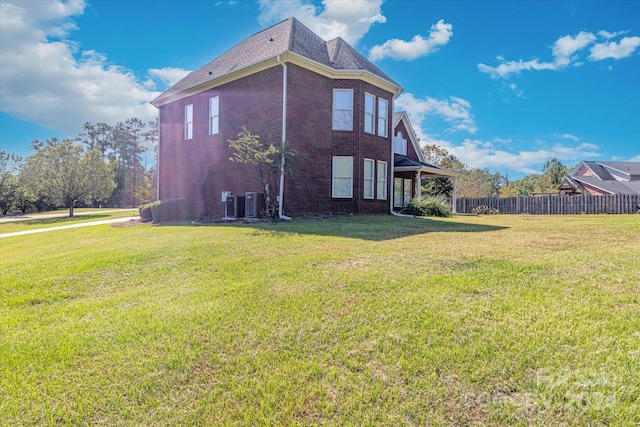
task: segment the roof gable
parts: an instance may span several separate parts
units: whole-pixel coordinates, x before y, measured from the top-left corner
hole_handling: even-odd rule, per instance
[[[152,101],[155,106],[162,105],[164,101],[183,92],[191,92],[209,84],[215,87],[215,81],[260,63],[271,60],[289,52],[297,55],[301,58],[313,61],[314,65],[318,64],[332,70],[349,72],[358,71],[365,71],[371,74],[373,78],[382,79],[396,88],[396,94],[401,91],[400,86],[341,38],[336,38],[327,43],[296,19],[292,17],[250,36],[199,69],[189,74]]]
[[[393,112],[393,137],[395,138],[397,132],[396,128],[401,122],[404,124],[407,131],[409,135],[407,135],[418,157],[419,161],[424,163],[425,161],[424,155],[420,146],[419,141],[411,124],[407,114],[405,111]]]

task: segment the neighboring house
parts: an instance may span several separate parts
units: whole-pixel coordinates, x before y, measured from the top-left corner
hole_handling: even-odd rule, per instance
[[[621,194],[640,194],[640,162],[617,162],[595,161],[583,161],[566,177],[564,182],[559,188],[561,195],[582,194],[600,195]]]
[[[400,208],[412,197],[419,195],[421,176],[457,176],[456,172],[439,169],[425,163],[417,140],[406,114],[393,112],[393,100],[403,89],[340,37],[326,42],[294,18],[289,18],[246,39],[200,69],[189,74],[154,100],[152,104],[158,108],[160,129],[158,197],[162,199],[183,198],[195,203],[205,216],[226,216],[223,192],[241,196],[248,192],[264,193],[260,183],[250,178],[251,172],[248,166],[229,161],[232,153],[227,140],[237,139],[243,125],[267,143],[280,144],[285,140],[289,147],[303,154],[294,159],[292,176],[287,175],[280,190],[280,216],[356,213],[386,213]]]

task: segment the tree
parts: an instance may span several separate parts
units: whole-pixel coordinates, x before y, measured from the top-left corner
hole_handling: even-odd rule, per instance
[[[279,194],[280,175],[284,159],[285,173],[290,173],[291,160],[297,155],[297,152],[282,146],[282,144],[273,145],[273,144],[266,145],[260,142],[260,136],[250,131],[245,124],[239,134],[237,140],[228,140],[229,145],[233,150],[232,156],[230,160],[237,163],[249,165],[252,170],[252,177],[259,182],[264,190],[266,207],[273,217],[277,214],[279,206],[277,197]]]
[[[0,210],[4,216],[14,205],[17,185],[17,181],[15,176],[16,164],[22,159],[14,154],[10,154],[3,149],[0,153]]]
[[[445,148],[433,144],[424,146],[422,149],[423,154],[427,163],[431,164],[438,167],[452,170],[461,171],[466,169],[465,165],[455,156],[449,153]],[[439,196],[452,197],[454,189],[454,184],[452,179],[447,177],[439,177],[435,178],[421,179],[422,193],[433,196]]]
[[[465,170],[458,180],[459,184],[457,193],[459,197],[466,197],[473,198],[495,196],[499,196],[503,178],[499,173],[492,174],[486,169],[479,169]]]
[[[570,170],[555,157],[546,162],[543,167],[542,172],[536,184],[535,192],[540,193],[557,193],[559,187]]]
[[[35,154],[27,158],[25,167],[32,178],[31,185],[36,193],[46,194],[47,201],[51,203],[59,203],[69,208],[69,217],[73,217],[74,208],[76,203],[86,198],[93,197],[97,199],[106,198],[113,187],[108,183],[112,181],[107,164],[103,161],[100,151],[91,151],[87,152],[80,146],[74,145],[73,141],[66,139],[61,141],[55,138],[43,142],[35,140],[32,144]]]

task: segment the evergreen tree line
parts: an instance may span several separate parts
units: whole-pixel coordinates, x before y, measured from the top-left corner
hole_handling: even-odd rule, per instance
[[[155,200],[156,194],[158,127],[157,120],[146,123],[137,118],[131,118],[113,125],[102,123],[84,123],[82,132],[75,138],[60,140],[56,138],[31,141],[29,149],[34,153],[25,158],[0,150],[0,211],[4,214],[16,208],[24,213],[33,209],[40,211],[61,207],[68,207],[72,217],[74,207],[82,206],[93,207],[134,207]],[[147,165],[147,149],[152,147],[153,163],[151,167]]]
[[[517,180],[510,181],[508,177],[497,172],[492,174],[488,169],[471,168],[463,163],[455,156],[449,153],[445,148],[435,145],[426,145],[422,150],[427,162],[435,166],[460,172],[461,176],[457,180],[457,196],[470,198],[489,197],[511,197],[519,195],[528,196],[538,194],[558,194],[558,188],[571,170],[556,158],[549,159],[544,165],[541,174],[532,174]],[[422,193],[426,195],[452,197],[454,186],[453,180],[448,177],[422,179]]]

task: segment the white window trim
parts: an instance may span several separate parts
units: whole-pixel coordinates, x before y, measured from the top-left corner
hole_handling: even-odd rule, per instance
[[[375,199],[375,183],[376,185],[375,176],[375,162],[373,159],[365,158],[363,165],[363,199]],[[370,165],[371,174],[368,178],[365,174],[366,172],[366,165],[368,162]],[[367,196],[367,187],[370,191],[370,196]]]
[[[363,125],[365,133],[375,134],[376,118],[376,96],[370,93],[366,92],[365,91],[364,114],[364,121]],[[372,111],[367,111],[367,99],[368,97],[372,98]],[[367,131],[367,121],[368,117],[370,119],[371,129]]]
[[[353,156],[333,156],[332,161],[332,198],[353,198]],[[337,159],[348,159],[350,162],[350,172],[348,176],[346,175],[341,176],[336,174],[336,163],[335,165]],[[344,180],[348,179],[350,182],[350,188],[349,195],[336,195],[336,191],[337,191],[335,183],[336,179],[340,180]]]
[[[184,139],[189,140],[193,139],[193,104],[185,105],[184,114]]]
[[[388,137],[388,125],[389,105],[389,101],[383,98],[378,98],[378,127],[377,132],[378,130],[378,135],[384,137]],[[381,115],[380,112],[383,109],[379,107],[383,104],[386,104],[385,111],[385,115]]]
[[[376,179],[377,194],[377,199],[382,200],[387,200],[387,175],[388,165],[386,161],[377,160],[377,164],[376,169],[377,174]],[[381,167],[383,167],[383,171],[381,171]]]
[[[333,89],[332,96],[332,130],[341,131],[353,131],[353,116],[354,106],[353,107],[354,96],[353,98],[354,93],[353,89],[339,89],[335,88],[337,89]],[[350,92],[351,98],[351,102],[350,109],[337,109],[335,105],[335,96],[336,92]],[[337,128],[337,123],[335,119],[336,112],[347,112],[347,110],[350,114],[350,127],[342,129],[343,128]]]
[[[209,98],[209,135],[214,135],[219,133],[219,96],[214,96]],[[215,112],[213,107],[215,101]],[[214,127],[214,122],[215,124],[215,130]]]

